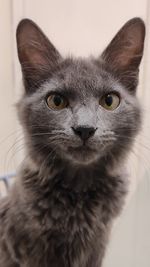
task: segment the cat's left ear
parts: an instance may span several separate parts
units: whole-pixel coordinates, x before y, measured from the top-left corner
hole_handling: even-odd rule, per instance
[[[39,27],[32,21],[28,19],[23,19],[18,25],[16,37],[17,37],[17,42],[18,54],[19,60],[21,64],[26,91],[31,92],[43,82],[48,77],[51,75],[62,59],[59,53],[53,45],[48,39]]]
[[[120,30],[113,39],[105,50],[101,56],[102,59],[104,63],[105,64],[114,72],[116,72],[117,76],[122,82],[130,91],[134,91],[137,85],[137,79],[139,67],[143,54],[144,43],[145,35],[145,25],[141,18],[134,18],[130,20],[129,20]]]

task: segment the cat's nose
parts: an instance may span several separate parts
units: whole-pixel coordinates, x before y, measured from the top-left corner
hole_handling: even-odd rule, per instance
[[[75,134],[79,136],[83,141],[85,141],[94,135],[94,134],[96,130],[96,128],[92,127],[79,126],[79,127],[74,128],[73,126],[72,128]]]

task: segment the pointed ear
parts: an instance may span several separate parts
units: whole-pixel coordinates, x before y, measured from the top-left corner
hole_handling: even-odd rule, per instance
[[[105,63],[115,72],[119,75],[120,80],[131,90],[135,90],[135,89],[137,85],[137,80],[139,65],[141,61],[143,54],[144,43],[145,35],[145,26],[143,21],[139,18],[133,18],[126,23],[116,35],[110,43],[103,53],[101,57],[104,62]]]
[[[61,59],[61,57],[59,53],[56,49],[47,38],[38,26],[32,21],[28,19],[25,19],[20,22],[18,26],[16,35],[17,39],[18,56],[21,64],[23,75],[26,90],[31,91],[40,85],[44,80],[51,75],[54,70],[58,65]]]

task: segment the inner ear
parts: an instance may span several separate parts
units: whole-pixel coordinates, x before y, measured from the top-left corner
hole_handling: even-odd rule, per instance
[[[35,83],[40,82],[40,81],[45,75],[49,73],[49,76],[51,73],[56,67],[59,64],[61,57],[59,53],[37,25],[32,21],[28,19],[23,19],[19,24],[17,30],[17,39],[18,55],[22,68],[24,79],[27,84]]]
[[[145,32],[145,26],[143,21],[139,18],[134,18],[127,22],[116,35],[105,50],[102,55],[102,59],[107,63],[118,71],[131,70],[135,71],[138,70],[139,64],[140,64],[143,53],[144,44]]]

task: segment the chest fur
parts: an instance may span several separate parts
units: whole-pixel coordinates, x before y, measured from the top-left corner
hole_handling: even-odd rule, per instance
[[[107,234],[109,230],[110,220],[110,214],[104,202],[96,191],[92,191],[80,194],[66,192],[59,190],[59,194],[55,191],[50,198],[48,197],[47,201],[40,200],[34,208],[34,212],[32,224],[34,227],[31,237],[33,243],[35,247],[28,250],[32,251],[37,250],[36,255],[41,255],[46,264],[41,266],[49,266],[48,263],[52,263],[51,266],[72,267],[88,266],[87,263],[91,261],[91,258],[95,255],[93,260],[98,261],[99,256],[103,253],[107,238]],[[43,253],[41,253],[41,248],[43,248]],[[35,237],[32,236],[35,231]],[[35,225],[37,225],[37,229],[35,229]]]
[[[68,188],[61,184],[49,187],[48,184],[43,187],[37,186],[34,192],[24,193],[27,197],[25,201],[25,208],[23,210],[19,201],[16,213],[16,217],[21,216],[22,218],[20,223],[15,225],[17,238],[13,236],[13,240],[16,240],[13,247],[17,247],[17,257],[21,263],[25,261],[25,265],[19,265],[22,267],[28,267],[32,266],[39,267],[50,267],[48,266],[57,267],[101,267],[100,263],[103,256],[112,219],[119,213],[122,206],[126,190],[125,189],[123,180],[119,178],[115,179],[110,177],[106,177],[103,179],[98,179],[98,183],[96,183],[87,190],[74,190],[74,188]]]

